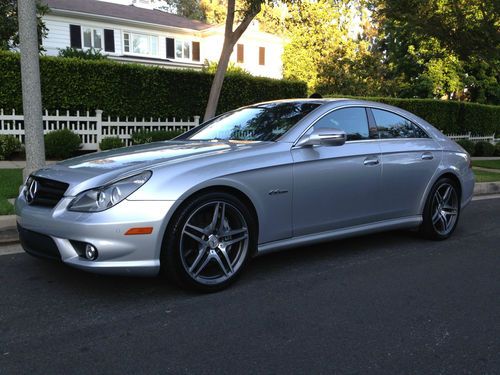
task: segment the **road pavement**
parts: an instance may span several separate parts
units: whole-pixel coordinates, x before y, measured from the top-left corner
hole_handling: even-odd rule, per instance
[[[407,374],[492,374],[500,372],[500,199],[474,201],[462,214],[460,225],[451,239],[441,242],[425,241],[413,233],[399,231],[340,241],[268,255],[253,260],[240,280],[228,290],[212,295],[199,295],[182,291],[158,278],[148,279],[101,276],[85,273],[60,264],[43,261],[15,251],[17,245],[0,257],[0,374],[117,373],[234,374],[402,373]]]

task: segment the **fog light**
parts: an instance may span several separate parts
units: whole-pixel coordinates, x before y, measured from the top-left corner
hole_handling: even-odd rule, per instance
[[[87,244],[85,247],[85,257],[89,260],[94,260],[97,258],[98,254],[97,250],[93,245]]]

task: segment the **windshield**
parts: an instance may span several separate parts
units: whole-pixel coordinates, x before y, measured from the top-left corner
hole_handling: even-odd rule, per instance
[[[193,140],[229,140],[252,141],[274,141],[285,133],[307,114],[319,106],[321,104],[306,102],[273,103],[240,109],[223,115],[213,120],[199,131],[187,138]]]

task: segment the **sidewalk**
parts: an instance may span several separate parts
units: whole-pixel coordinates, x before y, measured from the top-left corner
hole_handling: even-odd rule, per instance
[[[22,160],[18,160],[20,161],[0,161],[0,169],[24,169],[26,165],[26,162]],[[53,164],[57,162],[52,160],[50,161],[46,161],[46,164]]]

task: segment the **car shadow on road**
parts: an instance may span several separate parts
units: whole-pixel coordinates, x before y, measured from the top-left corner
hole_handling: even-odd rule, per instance
[[[250,287],[257,280],[271,280],[282,277],[286,272],[307,272],[312,268],[323,265],[327,262],[338,266],[355,261],[364,261],[367,257],[380,257],[388,251],[394,251],[400,248],[402,243],[425,247],[428,241],[422,239],[410,231],[393,231],[348,239],[340,240],[263,255],[253,259],[240,279],[232,288],[241,288]],[[66,266],[58,262],[46,261],[30,257],[23,273],[26,281],[34,281],[44,284],[47,289],[58,289],[60,293],[69,293],[77,291],[81,298],[90,297],[95,298],[100,296],[110,299],[118,299],[129,298],[133,296],[168,296],[172,297],[191,296],[197,294],[184,291],[170,282],[163,276],[148,278],[93,274]]]

